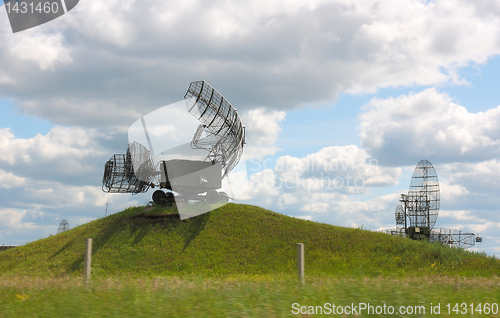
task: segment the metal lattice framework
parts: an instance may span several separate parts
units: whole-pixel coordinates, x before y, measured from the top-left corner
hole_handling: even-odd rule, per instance
[[[450,246],[462,248],[469,248],[475,246],[476,238],[475,234],[466,232],[460,230],[446,229],[433,229],[430,234],[429,241],[434,242],[439,242]]]
[[[206,161],[218,162],[221,163],[224,171],[223,177],[227,175],[234,167],[238,163],[243,151],[244,141],[244,127],[236,110],[222,95],[207,83],[203,81],[198,81],[191,83],[184,97],[189,112],[202,123],[195,134],[191,142],[191,147],[198,149],[206,149],[209,153],[206,158]],[[205,133],[204,137],[201,136]]]
[[[143,181],[147,183],[150,183],[154,177],[158,175],[157,168],[154,167],[154,162],[151,156],[150,152],[146,147],[139,143],[135,141],[129,144],[128,153],[130,153],[130,156],[135,175],[138,179]]]
[[[406,215],[409,222],[409,226],[418,227],[426,227],[430,229],[433,228],[438,216],[440,203],[440,198],[439,183],[436,171],[430,162],[426,160],[421,160],[416,167],[411,180],[410,187],[405,203],[406,207]]]
[[[222,190],[224,186],[233,196],[241,190],[231,184],[230,173],[242,158],[245,141],[245,129],[235,108],[217,91],[204,81],[191,82],[183,100],[187,110],[198,122],[188,116],[187,120],[181,114],[179,122],[191,127],[191,123],[198,126],[190,142],[171,148],[168,132],[162,136],[165,127],[175,123],[174,117],[164,117],[179,112],[177,103],[171,108],[147,114],[134,122],[129,129],[129,144],[126,154],[115,154],[105,163],[102,190],[109,193],[135,193],[147,192],[150,188],[159,187],[152,195],[154,204],[175,206],[178,210],[181,219],[195,216],[209,211],[217,205],[227,203],[231,197]],[[169,149],[155,154],[153,147],[162,149],[167,144]],[[223,186],[223,180],[226,176],[227,184]],[[189,207],[188,203],[200,203]],[[155,132],[151,136],[150,131]]]
[[[408,194],[402,194],[400,200],[401,204],[397,206],[395,211],[396,229],[392,229],[381,231],[388,234],[408,237],[414,239],[427,239],[431,242],[438,242],[450,246],[464,248],[469,248],[474,246],[476,242],[482,242],[482,238],[474,234],[459,230],[445,229],[433,229],[438,216],[440,204],[440,196],[439,183],[436,171],[430,162],[426,160],[421,160],[417,165],[413,173]]]
[[[70,227],[68,222],[64,219],[63,219],[60,224],[58,228],[57,234],[70,230]]]
[[[402,205],[398,205],[395,211],[396,226],[399,230],[399,228],[404,228],[405,224],[405,213],[403,208]]]
[[[141,158],[145,157],[145,154],[141,154],[141,151],[145,152],[143,146],[137,143],[131,143],[126,154],[115,154],[106,162],[104,172],[102,188],[104,192],[115,193],[131,193],[135,194],[143,192],[147,192],[150,186],[150,181],[154,176],[154,168],[151,159],[149,158],[141,162],[137,174],[134,171],[131,150],[134,154],[134,160],[141,160]]]
[[[405,235],[405,229],[403,228],[398,228],[394,229],[390,229],[382,230],[380,232],[387,234],[390,234],[396,236],[400,236],[404,237]]]

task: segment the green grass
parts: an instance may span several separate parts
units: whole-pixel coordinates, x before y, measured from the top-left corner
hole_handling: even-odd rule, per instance
[[[500,279],[435,277],[393,278],[327,278],[309,277],[304,285],[298,285],[296,281],[274,274],[274,278],[264,277],[244,277],[221,279],[210,279],[199,277],[184,278],[166,277],[132,279],[128,278],[96,279],[86,286],[77,278],[8,278],[0,281],[0,317],[276,317],[293,316],[292,311],[296,313],[302,308],[303,312],[320,312],[316,306],[321,306],[324,314],[333,306],[356,306],[359,314],[367,316],[367,308],[361,311],[361,303],[382,309],[385,304],[387,314],[393,307],[396,314],[403,305],[405,310],[414,310],[415,315],[368,315],[380,317],[436,317],[430,311],[430,307],[440,306],[442,317],[456,316],[467,317],[478,316],[477,307],[493,309],[500,303]],[[453,313],[454,305],[460,312],[464,303],[468,314]],[[499,317],[491,312],[482,316]],[[423,307],[425,312],[415,313]],[[450,316],[446,304],[450,304]],[[470,312],[473,303],[474,315]]]
[[[163,276],[219,278],[259,275],[294,277],[296,270],[296,242],[305,243],[306,274],[316,277],[341,278],[372,277],[415,277],[438,276],[471,277],[495,277],[500,275],[500,260],[486,255],[429,243],[419,242],[365,230],[339,227],[289,217],[253,206],[236,204],[228,204],[216,210],[184,221],[170,217],[174,211],[157,208],[136,207],[83,225],[66,232],[0,253],[0,272],[3,277],[33,276],[38,277],[77,277],[83,274],[84,238],[93,237],[92,275],[99,278],[118,277],[152,277]]]
[[[479,253],[357,229],[339,227],[292,218],[253,206],[230,204],[213,211],[181,222],[173,210],[139,206],[75,228],[66,232],[0,253],[0,318],[7,317],[277,317],[292,316],[299,309],[310,313],[332,308],[331,304],[346,306],[368,303],[372,306],[394,306],[396,315],[374,315],[378,317],[401,316],[432,317],[429,307],[440,304],[441,316],[478,316],[477,305],[489,307],[500,304],[500,261]],[[82,283],[84,239],[93,237],[92,278],[88,284]],[[306,284],[298,284],[296,273],[296,245],[299,241],[305,244],[306,268]],[[423,307],[426,314],[397,315],[400,306]],[[463,303],[467,309],[467,314],[456,313],[451,309],[462,310]],[[495,313],[483,314],[483,316],[499,317]],[[475,312],[471,315],[471,303]]]

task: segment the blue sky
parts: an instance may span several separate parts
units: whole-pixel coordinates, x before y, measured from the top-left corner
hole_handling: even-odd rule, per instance
[[[147,204],[152,193],[136,195],[103,194],[101,184],[104,162],[114,154],[126,151],[127,128],[141,116],[181,99],[191,81],[206,80],[236,106],[248,131],[245,155],[250,172],[249,190],[237,202],[255,204],[284,214],[332,224],[377,230],[394,227],[394,212],[400,194],[407,191],[414,166],[423,158],[434,164],[441,183],[441,212],[435,226],[478,233],[486,239],[476,250],[496,255],[500,254],[500,223],[497,194],[500,189],[500,117],[498,88],[500,63],[500,5],[485,6],[465,0],[439,1],[395,0],[377,4],[374,0],[342,1],[263,1],[227,6],[222,2],[197,1],[193,3],[152,1],[155,11],[131,0],[126,7],[119,1],[111,0],[105,3],[81,3],[66,15],[34,29],[12,34],[5,12],[0,12],[0,58],[4,61],[0,69],[0,184],[0,244],[21,244],[56,233],[60,220],[67,219],[72,227],[103,216],[107,200],[110,214],[132,205]],[[329,188],[317,182],[320,175],[343,183],[351,177],[364,181],[363,187],[347,186]],[[342,163],[346,168],[328,172],[309,166]],[[278,186],[279,182],[290,181],[291,187]],[[186,25],[185,16],[196,22]]]
[[[0,111],[2,115],[0,119],[0,128],[10,128],[10,129],[14,135],[20,138],[31,138],[39,134],[46,135],[55,125],[45,119],[38,118],[24,114],[20,114],[18,109],[13,104],[6,100],[2,100],[0,103]]]

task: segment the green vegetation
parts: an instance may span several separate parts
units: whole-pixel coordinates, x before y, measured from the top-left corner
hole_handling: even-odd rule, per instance
[[[0,317],[251,317],[275,317],[292,316],[300,310],[308,316],[332,310],[332,306],[356,306],[361,316],[366,316],[367,309],[361,313],[360,302],[381,309],[392,305],[395,315],[380,314],[375,316],[438,316],[430,313],[431,307],[440,304],[441,316],[463,315],[463,306],[467,307],[467,316],[497,316],[500,299],[500,260],[481,254],[358,229],[337,227],[293,218],[248,205],[229,204],[211,212],[181,222],[174,210],[150,207],[136,207],[89,223],[60,234],[0,253]],[[84,238],[93,237],[92,280],[86,285],[82,280]],[[305,244],[306,266],[306,284],[298,284],[296,274],[296,245],[299,241]],[[402,305],[416,311],[412,315],[397,314]]]
[[[316,313],[321,313],[315,306],[321,306],[324,314],[333,306],[355,306],[360,316],[367,316],[367,308],[360,313],[361,302],[380,309],[385,305],[388,314],[393,306],[395,315],[369,315],[380,317],[434,317],[439,315],[430,314],[430,307],[440,306],[441,316],[475,317],[480,315],[498,317],[498,306],[500,299],[500,280],[479,278],[469,279],[445,277],[431,278],[422,277],[405,279],[391,278],[309,278],[304,286],[298,286],[297,281],[284,278],[241,278],[237,279],[177,278],[158,278],[122,279],[99,279],[85,286],[79,278],[8,278],[0,281],[0,317],[276,317],[293,316],[292,311],[297,313],[303,305],[302,312],[308,312],[312,306]],[[407,313],[412,311],[413,315],[397,314],[402,307]],[[463,314],[462,304],[466,304],[467,314]],[[472,315],[470,304],[475,311]]]
[[[221,278],[246,276],[273,277],[280,275],[284,277],[296,277],[296,242],[305,243],[306,275],[316,277],[342,278],[365,277],[415,277],[426,276],[495,277],[500,274],[500,260],[486,255],[429,243],[419,242],[365,230],[339,227],[289,217],[253,206],[236,204],[228,204],[220,208],[194,218],[181,221],[173,210],[149,207],[136,207],[89,223],[60,234],[0,253],[0,271],[3,277],[33,276],[40,277],[80,277],[83,272],[84,238],[93,237],[92,273],[94,277],[104,278],[121,276],[138,278],[163,276]]]

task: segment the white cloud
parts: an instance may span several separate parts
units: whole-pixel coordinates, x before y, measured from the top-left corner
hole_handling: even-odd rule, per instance
[[[21,222],[21,221],[26,215],[27,211],[25,210],[16,209],[8,208],[1,208],[0,211],[0,224],[2,224],[2,227],[14,227],[14,228],[18,227]]]
[[[289,156],[283,156],[278,159],[276,164],[275,171],[281,183],[287,188],[303,188],[312,191],[321,191],[325,190],[349,193],[362,193],[366,187],[395,185],[401,173],[401,168],[390,168],[380,167],[377,160],[371,157],[363,150],[353,145],[348,146],[336,146],[326,147],[317,152],[302,158],[297,158]]]
[[[1,170],[0,171],[0,187],[2,187],[6,189],[9,189],[13,187],[18,187],[26,184],[27,183],[27,179],[26,178],[22,178],[17,176],[12,173]]]
[[[496,159],[492,159],[483,162],[475,163],[458,162],[445,165],[439,168],[446,177],[447,182],[456,184],[456,186],[462,187],[468,191],[462,194],[477,193],[485,195],[497,194],[500,190],[500,162]]]
[[[2,34],[0,57],[4,62],[0,70],[0,94],[13,100],[22,110],[49,119],[56,124],[93,126],[128,125],[137,111],[145,113],[182,97],[190,81],[203,79],[212,84],[238,108],[247,110],[260,106],[276,109],[292,109],[308,103],[331,101],[341,92],[361,93],[374,91],[378,88],[418,85],[435,85],[464,82],[457,76],[459,68],[472,63],[483,63],[489,58],[500,53],[500,14],[495,10],[485,11],[483,5],[464,0],[430,3],[407,0],[378,1],[372,0],[343,1],[259,1],[232,3],[202,0],[182,2],[152,0],[147,2],[111,0],[104,3],[82,2],[67,15],[37,28],[37,34],[27,32],[25,36]]]
[[[251,159],[261,159],[267,155],[271,155],[275,153],[280,149],[274,145],[281,130],[280,123],[285,119],[286,113],[282,111],[267,111],[263,108],[258,108],[249,111],[241,116],[242,120],[246,127],[246,136],[245,157]]]
[[[312,220],[312,216],[308,215],[303,215],[301,216],[294,216],[297,218],[305,220]]]
[[[429,88],[419,93],[384,99],[374,99],[364,106],[365,112],[359,115],[361,132],[360,137],[362,147],[368,149],[370,154],[385,164],[408,164],[419,158],[427,158],[432,161],[445,162],[464,161],[480,161],[496,157],[500,151],[500,106],[489,110],[485,112],[471,113],[464,107],[454,103],[448,95],[439,92],[434,88]]]
[[[496,1],[483,2],[464,0],[429,2],[405,0],[339,0],[335,1],[285,0],[230,3],[222,1],[110,1],[104,2],[83,1],[67,15],[23,34],[0,33],[0,96],[11,100],[21,111],[48,119],[57,124],[87,127],[115,127],[121,134],[141,115],[182,98],[190,81],[203,79],[215,86],[241,113],[247,128],[246,158],[259,157],[277,153],[276,143],[286,111],[306,104],[335,101],[336,94],[375,92],[378,88],[423,85],[467,84],[458,72],[466,65],[485,63],[489,58],[500,53],[500,4]],[[433,88],[417,94],[384,100],[373,100],[360,118],[362,146],[328,147],[304,157],[283,156],[278,160],[285,168],[266,169],[253,175],[247,198],[264,205],[280,208],[300,217],[349,226],[394,224],[393,213],[399,194],[362,201],[371,188],[395,186],[401,175],[401,169],[384,167],[414,164],[424,157],[440,165],[438,172],[443,177],[442,192],[447,211],[464,211],[465,215],[487,220],[489,233],[494,233],[498,190],[498,164],[500,108],[473,114]],[[14,211],[9,220],[15,220],[23,210],[38,222],[54,223],[45,227],[25,221],[26,228],[38,226],[37,235],[57,225],[51,217],[71,213],[79,223],[103,212],[106,197],[99,188],[104,161],[113,154],[108,150],[119,136],[110,131],[103,135],[92,129],[55,127],[48,135],[25,139],[17,138],[7,129],[0,129],[0,179],[5,190],[0,192],[1,203]],[[148,196],[109,195],[115,212],[127,206],[150,201]],[[8,18],[3,14],[0,27],[7,28]],[[362,188],[352,184],[354,180],[363,181]]]
[[[497,232],[500,227],[500,221],[498,217],[494,218],[488,216],[485,219],[479,211],[469,210],[441,210],[435,228],[448,228],[460,230],[465,232],[469,231],[477,235],[477,234],[486,235],[499,233]]]
[[[14,173],[17,177],[38,180],[64,180],[68,181],[72,179],[71,183],[84,183],[98,173],[96,164],[100,161],[104,167],[105,158],[110,156],[99,143],[98,139],[103,139],[107,137],[94,130],[86,130],[79,128],[69,128],[56,126],[46,135],[39,134],[32,138],[26,139],[14,137],[9,128],[0,129],[0,147],[2,151],[0,155],[0,168],[9,173]],[[11,181],[15,184],[19,183],[19,179],[7,178],[7,182]],[[8,182],[5,186],[13,186]]]
[[[441,210],[439,214],[440,217],[444,218],[446,217],[451,218],[457,221],[477,221],[481,222],[482,221],[484,222],[485,220],[478,220],[476,216],[471,215],[471,211],[465,211]]]
[[[322,202],[313,202],[315,203],[307,204],[303,205],[301,209],[300,210],[305,212],[309,212],[317,214],[320,213],[324,213],[328,212],[330,206],[328,203]]]
[[[247,192],[242,196],[238,198],[243,201],[251,200],[255,202],[261,203],[268,206],[279,193],[279,189],[275,187],[275,176],[274,172],[270,169],[266,169],[250,176],[248,183]]]
[[[281,210],[290,211],[294,215],[299,213],[303,216],[305,211],[314,219],[322,215],[333,217],[340,222],[345,222],[353,216],[353,211],[364,209],[368,211],[374,208],[373,203],[367,202],[363,203],[354,201],[350,198],[349,194],[363,194],[368,193],[368,188],[375,186],[391,186],[397,184],[397,180],[401,173],[402,169],[379,167],[376,161],[369,157],[365,151],[355,146],[336,146],[326,148],[302,158],[287,156],[280,157],[273,169],[267,169],[255,174],[250,179],[248,195],[243,200]],[[394,200],[392,196],[387,200]]]
[[[394,227],[394,210],[398,202],[399,194],[392,194],[378,197],[363,201],[356,200],[352,197],[333,193],[321,193],[323,194],[312,195],[307,197],[307,203],[302,208],[302,215],[304,211],[309,213],[315,221],[323,222],[342,226],[355,227],[363,226],[363,228],[373,230]],[[297,208],[290,205],[287,210]]]
[[[81,2],[72,13],[72,21],[68,23],[72,23],[75,27],[81,28],[81,33],[91,39],[122,48],[131,45],[134,35],[135,24],[133,20],[128,19],[142,3],[131,0],[110,0],[102,2],[98,1]]]
[[[469,194],[469,192],[464,186],[455,184],[456,185],[451,185],[447,183],[443,182],[439,182],[440,190],[440,200],[444,202],[452,202],[452,201]]]
[[[56,64],[67,64],[73,61],[68,48],[64,46],[62,34],[51,34],[47,35],[43,34],[20,34],[18,36],[11,38],[11,41],[4,43],[10,54],[10,59],[25,63],[29,62],[33,62],[43,71],[49,70],[54,71]]]

